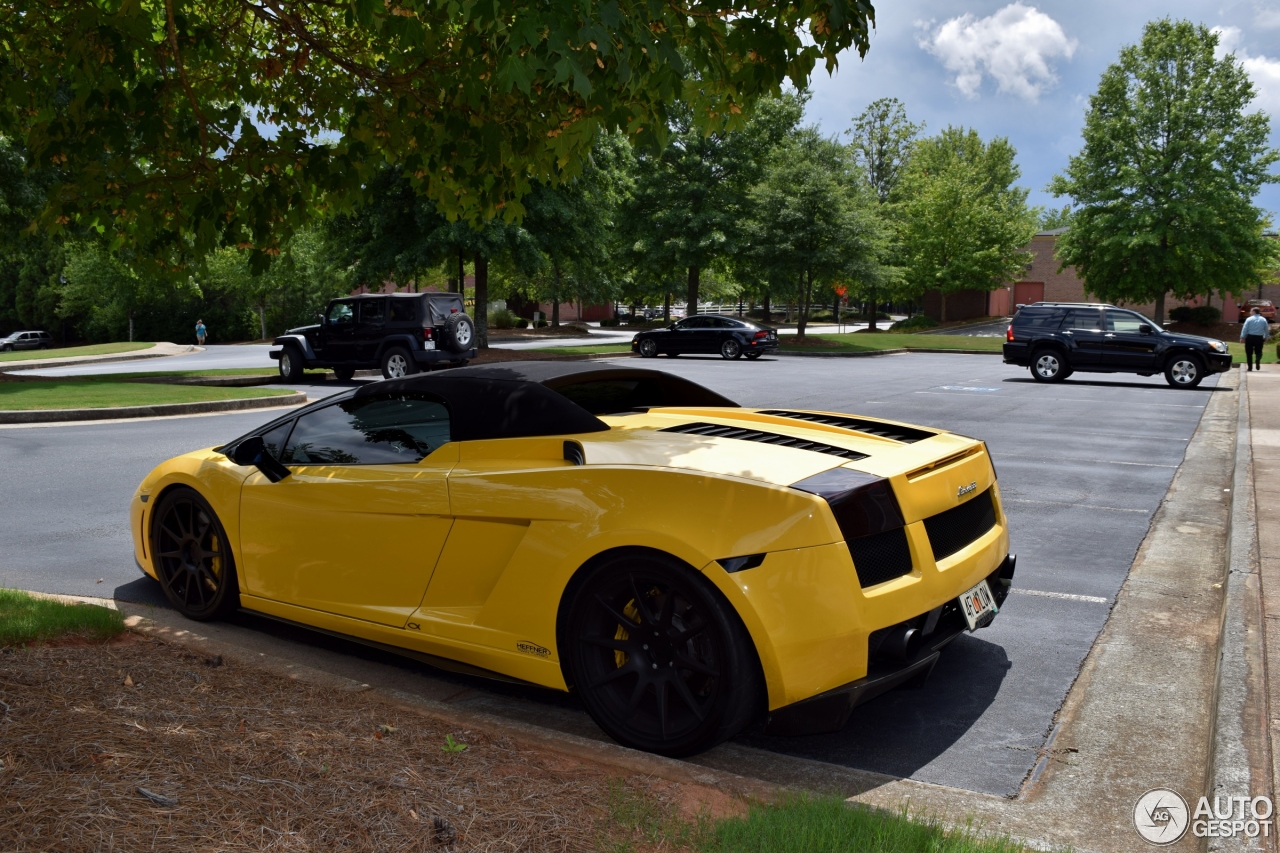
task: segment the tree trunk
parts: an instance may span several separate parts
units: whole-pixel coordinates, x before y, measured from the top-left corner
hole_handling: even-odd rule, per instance
[[[1154,311],[1155,317],[1153,318],[1157,324],[1164,325],[1164,311],[1166,294],[1162,292],[1156,297]]]
[[[671,318],[671,295],[669,292],[664,295],[664,324],[670,324]]]
[[[551,327],[560,327],[559,316],[560,296],[562,276],[560,267],[558,265],[554,267],[555,287],[552,296],[552,314]]]
[[[475,306],[473,320],[475,324],[478,349],[488,349],[487,335],[488,327],[487,307],[488,297],[488,259],[477,251],[474,259],[475,277]]]
[[[805,284],[805,273],[803,270],[800,275],[800,289],[799,310],[797,336],[797,341],[804,341],[811,298],[812,279],[810,271],[808,287]]]
[[[766,290],[762,300],[762,318],[764,323],[768,324],[771,320],[771,314],[770,295]]]
[[[133,312],[129,312],[129,343],[133,342],[134,332],[134,316]]]
[[[265,306],[261,303],[257,306],[260,320],[260,339],[264,341],[267,337],[267,334],[265,322]]]
[[[698,313],[699,281],[699,267],[695,264],[688,267],[687,300],[687,307],[686,316],[691,317]]]
[[[458,272],[456,292],[460,294],[465,298],[465,258],[463,249],[460,247],[458,250]]]
[[[873,331],[877,330],[878,303],[876,299],[877,293],[873,287],[870,291],[871,300],[868,323],[868,330]]]

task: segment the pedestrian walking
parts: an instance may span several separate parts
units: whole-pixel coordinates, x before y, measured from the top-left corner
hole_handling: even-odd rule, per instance
[[[1254,307],[1250,316],[1246,319],[1241,328],[1240,339],[1245,345],[1247,369],[1251,371],[1260,369],[1261,358],[1264,342],[1270,331],[1268,321],[1261,316],[1260,308]]]
[[[207,330],[202,319],[198,319],[195,328],[195,332],[197,339],[198,345],[204,346],[207,334]]]

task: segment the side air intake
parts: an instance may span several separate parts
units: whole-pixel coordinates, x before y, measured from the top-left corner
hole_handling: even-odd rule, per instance
[[[757,414],[811,422],[855,431],[904,443],[912,443],[935,436],[936,432],[847,416],[784,410],[763,410]]]
[[[664,428],[659,431],[750,441],[827,454],[850,460],[866,459],[868,455],[847,449],[790,436],[737,427],[698,422]]]

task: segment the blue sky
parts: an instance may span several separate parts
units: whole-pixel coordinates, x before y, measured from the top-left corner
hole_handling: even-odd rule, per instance
[[[1169,0],[1165,3],[1088,0],[1073,2],[1009,2],[1005,0],[970,0],[960,3],[937,0],[882,0],[876,3],[877,26],[865,61],[852,52],[842,57],[841,67],[833,77],[817,71],[807,117],[829,134],[842,133],[873,99],[894,96],[903,102],[912,121],[926,123],[926,134],[951,125],[973,127],[984,137],[1007,136],[1016,148],[1031,204],[1053,206],[1065,204],[1044,191],[1046,185],[1080,147],[1084,111],[1104,69],[1117,60],[1120,47],[1138,42],[1147,21],[1168,15],[1223,29],[1223,39],[1249,73],[1259,94],[1254,103],[1272,116],[1271,144],[1280,148],[1280,0],[1216,3]],[[1262,208],[1280,215],[1280,184],[1267,186],[1255,201]]]

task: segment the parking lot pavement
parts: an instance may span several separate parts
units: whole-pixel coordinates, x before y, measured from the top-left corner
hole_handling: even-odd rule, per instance
[[[661,359],[643,364],[687,376],[747,405],[796,407],[853,412],[940,427],[987,440],[998,471],[1018,566],[1014,592],[991,627],[955,641],[923,689],[895,691],[856,710],[847,728],[839,734],[792,739],[747,736],[744,744],[831,763],[998,795],[1014,794],[1033,766],[1058,709],[1097,634],[1214,389],[1175,391],[1156,378],[1080,376],[1059,385],[1042,385],[992,356],[912,354],[866,359],[769,359],[729,362],[716,358]],[[159,590],[132,565],[126,511],[134,486],[154,463],[186,450],[223,442],[264,421],[264,415],[248,413],[116,424],[0,429],[0,459],[8,488],[0,492],[0,585],[67,593],[158,600]],[[530,705],[555,727],[590,732],[593,728],[570,700],[522,694],[513,699],[479,686],[470,702],[498,713],[528,717]]]

